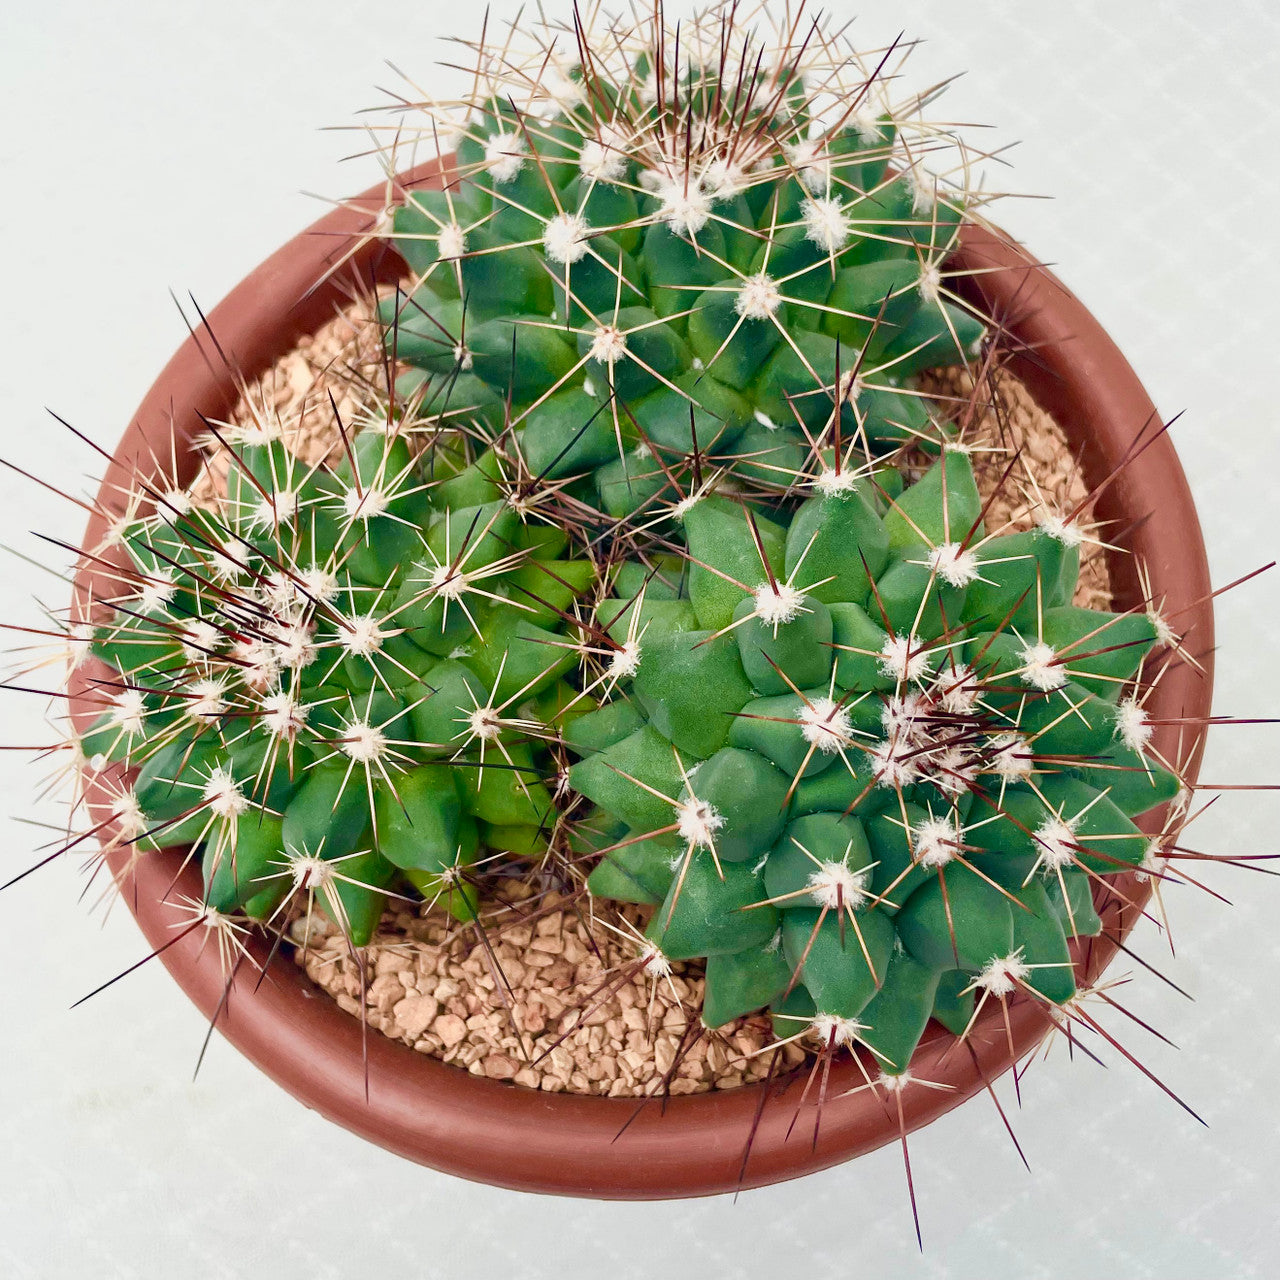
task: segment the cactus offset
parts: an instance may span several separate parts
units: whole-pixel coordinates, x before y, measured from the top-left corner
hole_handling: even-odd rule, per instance
[[[213,509],[196,507],[181,490],[159,497],[154,514],[118,520],[109,539],[127,552],[129,563],[116,572],[91,649],[118,673],[99,687],[108,707],[79,745],[93,771],[114,763],[138,774],[115,798],[123,836],[137,852],[187,841],[202,849],[208,906],[269,919],[300,889],[348,927],[355,945],[369,940],[389,890],[439,898],[461,919],[472,919],[477,901],[464,871],[484,849],[540,853],[555,815],[543,778],[550,770],[545,722],[568,696],[560,677],[576,661],[557,611],[592,583],[592,562],[565,557],[565,536],[525,526],[509,504],[471,500],[455,433],[390,414],[353,436],[339,465],[304,467],[268,426],[225,438],[231,461],[225,495]]]
[[[1059,1005],[1076,994],[1066,939],[1097,932],[1090,882],[1145,864],[1149,844],[1130,819],[1179,793],[1175,772],[1149,754],[1150,728],[1134,692],[1157,626],[1146,614],[1110,614],[1071,606],[1081,532],[1056,521],[1022,533],[986,535],[968,455],[950,445],[926,473],[894,498],[873,472],[823,484],[793,510],[759,514],[717,495],[698,502],[683,517],[690,559],[676,589],[602,600],[596,616],[632,641],[634,671],[616,690],[632,714],[622,719],[611,701],[565,730],[582,757],[569,774],[573,787],[599,805],[608,836],[588,883],[599,894],[657,905],[648,936],[672,959],[707,957],[706,1021],[713,1026],[770,1004],[781,1028],[828,1028],[867,1044],[888,1074],[902,1072],[935,1004],[937,983],[952,971],[945,998],[1026,991]]]

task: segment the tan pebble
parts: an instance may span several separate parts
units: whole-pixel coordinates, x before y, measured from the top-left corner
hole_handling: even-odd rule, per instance
[[[533,1034],[537,1034],[546,1029],[547,1022],[545,1014],[541,1009],[534,1009],[521,1007],[517,1017],[524,1030]]]
[[[625,1009],[629,1009],[637,1003],[638,995],[639,994],[634,986],[630,984],[624,984],[618,991],[615,997],[620,1005]]]
[[[512,957],[501,957],[498,965],[507,983],[513,987],[521,984],[527,972],[526,966],[519,960]]]
[[[516,1084],[535,1089],[539,1087],[540,1078],[537,1072],[533,1068],[525,1066],[519,1069],[514,1076],[514,1080]]]
[[[700,1080],[694,1079],[679,1078],[671,1082],[669,1092],[674,1095],[684,1095],[702,1092],[706,1086]]]
[[[676,1006],[668,1009],[662,1018],[661,1024],[664,1028],[682,1030],[689,1024],[689,1012]]]
[[[719,1041],[714,1041],[707,1047],[706,1056],[708,1065],[713,1072],[718,1074],[724,1070],[728,1063],[729,1056],[723,1044]]]
[[[336,1000],[340,1008],[350,1014],[358,1016],[362,1010],[358,1000],[345,992],[341,992],[336,996]]]
[[[575,965],[585,960],[590,954],[586,947],[574,935],[569,935],[564,938],[563,955],[568,962]]]
[[[455,995],[445,1002],[445,1007],[448,1012],[463,1019],[470,1016],[471,1010],[468,1006],[467,1000],[461,995]]]
[[[394,1007],[393,1011],[396,1023],[408,1035],[418,1037],[435,1021],[439,1011],[438,1001],[432,996],[410,996],[398,1002]]]
[[[490,1025],[488,1015],[483,1013],[476,1013],[467,1017],[465,1021],[468,1029],[473,1030],[487,1029]]]
[[[625,1078],[619,1078],[612,1081],[608,1091],[608,1096],[615,1097],[626,1096],[632,1092],[633,1082]]]
[[[457,995],[461,989],[457,981],[450,977],[441,977],[436,986],[435,994],[438,1000],[444,1001]]]
[[[641,1009],[632,1007],[624,1009],[622,1019],[625,1026],[633,1032],[643,1032],[647,1025],[646,1013]]]
[[[550,967],[555,961],[555,957],[549,953],[530,950],[525,954],[525,963],[532,968],[540,970]]]
[[[534,931],[537,937],[543,938],[560,934],[564,926],[564,916],[558,912],[553,912],[539,919],[536,923]]]
[[[598,1062],[601,1069],[602,1078],[609,1080],[613,1080],[617,1078],[618,1072],[618,1064],[616,1058],[609,1053],[599,1055]]]
[[[565,1003],[550,992],[543,991],[540,994],[548,1020],[558,1019],[564,1012],[566,1007]]]
[[[467,1064],[468,1072],[474,1075],[481,1076],[485,1074],[483,1066],[480,1061],[476,1060]]]
[[[514,951],[521,952],[529,947],[533,936],[533,931],[530,926],[524,925],[505,930],[501,935],[505,941]]]
[[[375,979],[369,991],[369,1004],[381,1012],[387,1013],[401,1000],[405,997],[405,991],[397,976],[389,974]]]
[[[533,951],[559,955],[563,950],[563,938],[557,934],[545,935],[540,934],[532,939],[529,949]]]
[[[573,1071],[569,1078],[569,1084],[573,1089],[584,1092],[588,1091],[589,1082],[584,1073],[580,1071]]]
[[[676,1038],[666,1035],[660,1035],[656,1040],[654,1047],[654,1060],[659,1072],[665,1073],[670,1069],[675,1058],[677,1043]]]
[[[622,1042],[625,1032],[625,1024],[620,1017],[612,1017],[607,1020],[605,1024],[605,1030],[607,1035],[611,1042],[618,1043]]]
[[[489,1054],[482,1062],[483,1072],[489,1079],[513,1079],[517,1072],[516,1064],[507,1056],[500,1054]]]
[[[732,1088],[740,1086],[743,1082],[743,1078],[741,1072],[731,1072],[717,1078],[717,1086],[721,1088]]]
[[[414,968],[412,956],[400,951],[384,950],[378,956],[376,963],[376,973],[379,977],[385,974],[399,973]]]
[[[542,1077],[540,1081],[540,1086],[541,1090],[549,1092],[560,1092],[565,1090],[566,1086],[565,1081],[553,1075],[547,1074]]]
[[[433,1025],[434,1032],[446,1046],[454,1046],[460,1043],[466,1035],[466,1025],[462,1018],[451,1012],[438,1016]]]

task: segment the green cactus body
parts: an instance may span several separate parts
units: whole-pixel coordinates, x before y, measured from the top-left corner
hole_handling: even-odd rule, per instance
[[[444,190],[411,190],[391,211],[389,234],[412,273],[404,291],[381,305],[389,350],[428,380],[482,391],[473,416],[534,476],[565,482],[566,491],[604,515],[620,517],[685,497],[691,454],[722,464],[768,492],[788,489],[813,455],[815,438],[834,432],[872,452],[912,443],[935,449],[945,434],[912,390],[913,375],[928,366],[969,360],[986,329],[944,284],[943,269],[967,209],[968,195],[927,174],[898,143],[902,130],[888,111],[873,119],[864,109],[826,126],[815,120],[801,77],[773,69],[753,89],[706,66],[689,68],[684,111],[662,110],[652,96],[653,53],[641,51],[617,66],[605,57],[571,69],[569,95],[543,92],[536,76],[517,95],[498,83],[458,113],[428,107],[436,126],[457,136],[455,161]]]
[[[389,892],[439,898],[460,920],[473,918],[477,900],[466,871],[485,847],[536,858],[547,848],[538,833],[555,821],[546,722],[595,705],[576,690],[548,699],[560,674],[576,660],[564,636],[564,606],[594,583],[593,563],[558,558],[560,541],[530,536],[508,503],[485,501],[445,447],[420,449],[413,432],[362,431],[339,466],[306,470],[276,440],[234,448],[225,498],[215,509],[138,518],[121,535],[138,568],[98,629],[93,649],[114,669],[118,696],[82,741],[84,753],[137,770],[116,803],[121,819],[144,848],[187,841],[201,846],[210,906],[269,917],[301,889],[347,926],[357,946],[371,937]]]
[[[1149,849],[1132,818],[1175,795],[1177,778],[1149,752],[1150,728],[1137,701],[1122,694],[1156,640],[1147,620],[1072,608],[1061,569],[1063,544],[1044,531],[987,536],[968,455],[950,446],[914,483],[878,505],[854,482],[751,517],[716,498],[690,508],[682,524],[695,568],[680,585],[693,617],[685,627],[640,637],[631,675],[595,717],[625,705],[628,736],[572,739],[571,785],[618,821],[619,868],[594,873],[593,890],[657,904],[648,937],[672,959],[707,956],[707,1022],[770,1004],[780,1029],[796,1018],[833,1042],[864,1044],[887,1076],[902,1074],[931,1013],[961,1031],[980,1001],[1021,991],[1057,1005],[1076,995],[1068,940],[1097,932],[1090,879],[1143,867]],[[622,852],[656,845],[661,831],[661,875],[651,879],[649,856]],[[1021,609],[1029,568],[1040,593],[1029,614]],[[644,881],[646,894],[624,891],[627,872]]]

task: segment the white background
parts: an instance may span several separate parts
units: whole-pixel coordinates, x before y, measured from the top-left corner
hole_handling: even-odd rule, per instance
[[[1276,1032],[1280,883],[1222,867],[1207,874],[1234,909],[1187,890],[1171,892],[1178,960],[1147,926],[1136,944],[1198,998],[1192,1005],[1147,976],[1132,983],[1125,998],[1183,1046],[1174,1052],[1133,1031],[1147,1061],[1208,1119],[1205,1131],[1121,1062],[1105,1072],[1059,1051],[1030,1073],[1015,1124],[1033,1167],[1024,1172],[987,1101],[977,1099],[912,1140],[927,1250],[917,1257],[896,1150],[797,1183],[712,1201],[627,1206],[551,1200],[466,1184],[397,1160],[310,1115],[219,1041],[192,1084],[202,1021],[157,965],[70,1013],[71,1001],[144,954],[131,919],[77,904],[81,873],[69,859],[0,895],[0,1274],[9,1277],[503,1276],[729,1277],[767,1274],[1195,1280],[1276,1275],[1275,1189],[1280,1175],[1280,1037]],[[350,0],[88,3],[5,4],[0,34],[0,453],[66,485],[94,471],[94,457],[42,412],[46,404],[109,447],[183,332],[166,290],[191,291],[207,306],[321,210],[299,191],[349,195],[378,177],[371,161],[336,162],[361,140],[316,127],[347,124],[394,79],[383,58],[438,86],[439,34],[474,34],[479,8],[431,1],[377,6]],[[1000,219],[1057,268],[1124,348],[1165,413],[1187,411],[1175,433],[1200,509],[1216,581],[1223,583],[1277,555],[1276,337],[1280,19],[1262,1],[1186,2],[865,0],[856,30],[866,45],[887,43],[903,25],[926,42],[915,57],[914,85],[967,70],[948,95],[950,119],[994,123],[993,142],[1019,141],[1012,174],[992,181],[1054,198],[1007,202]],[[1219,714],[1280,714],[1275,628],[1280,579],[1273,573],[1220,601]],[[0,477],[0,540],[49,561],[29,529],[76,539],[83,517],[10,474]],[[1197,825],[1197,847],[1234,852],[1275,851],[1276,798],[1234,794]],[[1279,781],[1280,727],[1223,728],[1212,742],[1203,776],[1210,781]],[[0,619],[34,622],[31,593],[61,604],[64,584],[8,556],[0,570]],[[42,772],[11,751],[1,757],[3,808],[18,818],[58,819],[34,794]],[[35,700],[6,695],[0,720],[9,743],[47,741]],[[47,834],[17,822],[6,827],[0,870],[15,873]]]

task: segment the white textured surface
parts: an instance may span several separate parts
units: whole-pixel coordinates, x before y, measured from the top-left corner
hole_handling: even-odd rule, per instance
[[[219,1042],[191,1084],[202,1023],[162,970],[152,965],[73,1013],[69,1003],[143,954],[132,922],[75,905],[80,875],[67,861],[0,895],[4,1049],[0,1062],[0,1276],[52,1278],[430,1275],[466,1277],[733,1277],[779,1273],[975,1279],[1272,1277],[1280,1268],[1273,1203],[1280,1167],[1278,1000],[1280,884],[1226,868],[1205,875],[1236,907],[1185,891],[1170,894],[1180,955],[1174,963],[1147,926],[1136,944],[1198,998],[1193,1006],[1147,976],[1128,987],[1127,1000],[1184,1046],[1179,1053],[1146,1039],[1143,1056],[1210,1121],[1206,1132],[1122,1063],[1105,1072],[1059,1052],[1029,1075],[1015,1124],[1034,1170],[1024,1173],[988,1102],[979,1098],[911,1141],[927,1251],[916,1256],[897,1151],[739,1199],[647,1205],[552,1201],[470,1185],[400,1162],[308,1114]],[[343,195],[374,179],[369,161],[334,165],[360,138],[316,131],[379,99],[367,86],[391,81],[383,57],[428,80],[440,33],[468,34],[479,13],[431,0],[391,7],[330,0],[108,5],[47,0],[6,10],[0,57],[0,216],[5,304],[0,309],[0,454],[62,480],[92,471],[95,459],[42,413],[46,403],[109,447],[182,333],[166,287],[212,302],[318,211],[299,189]],[[1276,331],[1280,16],[1260,0],[1212,8],[1197,2],[1074,0],[1073,4],[865,0],[858,28],[869,44],[906,30],[922,38],[913,84],[968,69],[948,96],[952,119],[994,122],[997,143],[1021,139],[1009,185],[1055,199],[1006,203],[1000,219],[1052,262],[1124,348],[1165,413],[1187,410],[1175,436],[1199,503],[1216,579],[1222,583],[1276,555]],[[1280,582],[1267,577],[1220,602],[1218,712],[1252,716],[1280,710],[1275,631]],[[1197,826],[1200,849],[1275,851],[1276,798],[1234,795]],[[32,528],[74,539],[82,522],[9,474],[0,479],[3,541],[38,555]],[[1209,781],[1278,781],[1275,728],[1222,729],[1204,767]],[[1,574],[0,617],[31,622],[30,593],[61,602],[62,584],[10,559]],[[49,817],[32,795],[38,772],[3,754],[3,806],[18,818]],[[5,741],[42,740],[33,700],[4,702]],[[26,866],[43,833],[9,825],[0,870]]]

